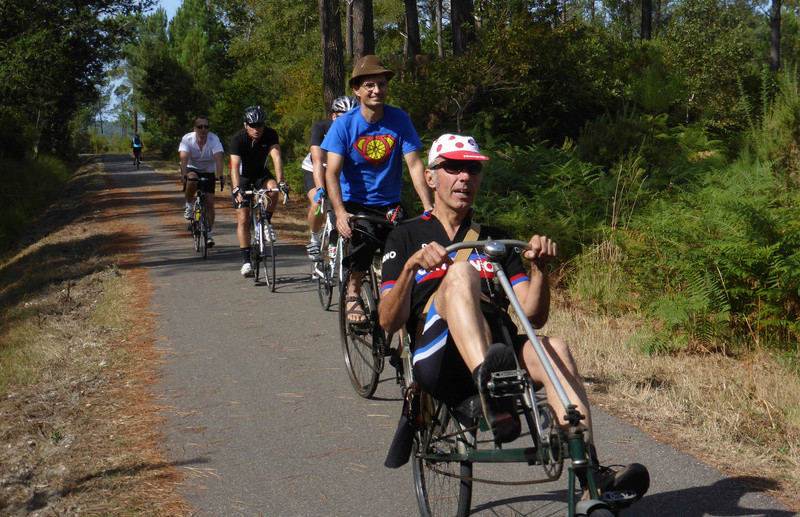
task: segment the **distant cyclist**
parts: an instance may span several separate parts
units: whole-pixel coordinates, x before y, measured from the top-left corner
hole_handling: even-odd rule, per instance
[[[308,258],[314,261],[320,260],[320,245],[325,215],[320,208],[325,194],[324,186],[325,182],[326,152],[320,147],[328,131],[336,118],[356,107],[356,102],[352,97],[340,96],[334,100],[331,106],[331,113],[330,118],[319,121],[312,126],[310,137],[310,152],[303,161],[301,166],[304,171],[304,183],[310,204],[307,218],[311,237],[307,247]]]
[[[238,219],[237,236],[243,262],[240,272],[245,277],[253,276],[253,271],[250,262],[250,207],[249,202],[242,193],[244,190],[267,188],[278,188],[285,193],[289,191],[288,185],[283,182],[283,166],[278,136],[275,130],[265,126],[266,116],[260,106],[251,106],[246,109],[243,116],[244,128],[233,136],[230,147],[231,161],[231,176],[232,196]],[[270,193],[271,205],[269,209],[273,210],[277,204],[277,193]],[[272,161],[275,172],[274,177],[269,171],[267,164],[268,157]],[[271,233],[266,238],[271,241],[275,241],[275,235]],[[271,222],[272,212],[267,212],[267,220]]]
[[[133,164],[136,165],[137,161],[140,161],[140,155],[143,148],[142,140],[141,140],[140,136],[137,132],[132,139],[132,144],[131,144],[134,157],[134,161]]]
[[[209,118],[202,116],[195,119],[194,126],[194,131],[184,135],[179,145],[181,179],[186,201],[184,216],[187,220],[192,218],[192,204],[196,196],[198,181],[186,181],[192,179],[204,178],[209,179],[201,187],[205,195],[209,229],[208,234],[208,246],[212,247],[215,243],[211,235],[215,217],[214,201],[215,183],[216,176],[218,175],[222,186],[223,178],[223,147],[217,135],[210,133]]]
[[[353,272],[346,299],[346,317],[350,323],[360,323],[367,320],[363,302],[360,297],[361,281],[374,256],[375,246],[357,232],[351,235],[348,218],[359,213],[383,216],[390,211],[396,214],[400,204],[403,172],[402,161],[406,162],[412,182],[425,210],[433,209],[424,175],[425,168],[418,153],[422,143],[407,113],[400,109],[385,104],[389,82],[395,73],[384,68],[376,55],[366,55],[355,64],[349,83],[360,102],[360,109],[354,109],[338,118],[332,125],[321,146],[327,153],[326,183],[328,196],[335,211],[337,228],[341,236],[351,238],[353,252],[347,261]],[[389,230],[365,222],[358,223],[367,232],[383,239]]]

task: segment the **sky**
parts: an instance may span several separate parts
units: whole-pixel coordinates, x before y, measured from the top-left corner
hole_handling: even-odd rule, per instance
[[[182,0],[161,0],[157,3],[166,10],[168,18],[171,20],[179,6],[182,4]]]

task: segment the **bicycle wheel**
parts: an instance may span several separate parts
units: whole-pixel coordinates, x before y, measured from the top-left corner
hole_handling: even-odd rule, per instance
[[[328,247],[329,237],[328,233],[324,233],[320,243],[321,261],[315,263],[315,271],[317,278],[319,299],[323,309],[327,311],[332,301],[333,285],[331,261],[329,257]]]
[[[265,220],[262,224],[262,239],[264,252],[263,257],[265,280],[271,292],[275,292],[276,284],[276,276],[275,253],[274,242],[267,239],[267,235],[271,228],[270,224]]]
[[[254,283],[258,283],[259,279],[260,264],[263,251],[263,233],[260,229],[260,225],[257,217],[254,213],[252,217],[253,221],[253,229],[251,249],[250,258],[251,256],[251,265],[253,273]]]
[[[412,466],[415,490],[420,514],[424,517],[453,516],[464,517],[469,514],[472,494],[472,463],[467,461],[450,461],[437,459],[434,455],[466,452],[468,437],[459,432],[458,427],[444,404],[440,405],[424,432],[417,433],[413,444],[412,455]]]
[[[349,322],[346,315],[348,286],[350,281],[351,272],[347,271],[341,284],[339,308],[340,333],[346,369],[355,391],[364,398],[368,398],[375,392],[384,360],[378,353],[374,345],[376,332],[383,332],[376,327],[377,308],[367,274],[362,282],[361,293],[368,319],[363,323],[354,324]]]
[[[208,245],[208,226],[205,208],[202,203],[198,200],[199,218],[199,239],[200,251],[203,259],[207,259]]]

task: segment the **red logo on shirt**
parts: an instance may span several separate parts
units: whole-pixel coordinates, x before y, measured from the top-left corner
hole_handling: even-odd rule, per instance
[[[396,139],[390,135],[374,135],[361,137],[355,142],[354,147],[372,166],[376,167],[383,163],[391,154],[396,144]]]

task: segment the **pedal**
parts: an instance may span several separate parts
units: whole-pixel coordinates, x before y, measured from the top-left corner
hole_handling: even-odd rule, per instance
[[[489,391],[491,397],[496,398],[513,396],[521,394],[524,392],[526,384],[526,374],[525,370],[506,370],[508,371],[493,372],[487,384]]]
[[[628,490],[621,491],[612,491],[606,492],[601,495],[601,500],[613,508],[624,508],[636,501],[636,492]]]

